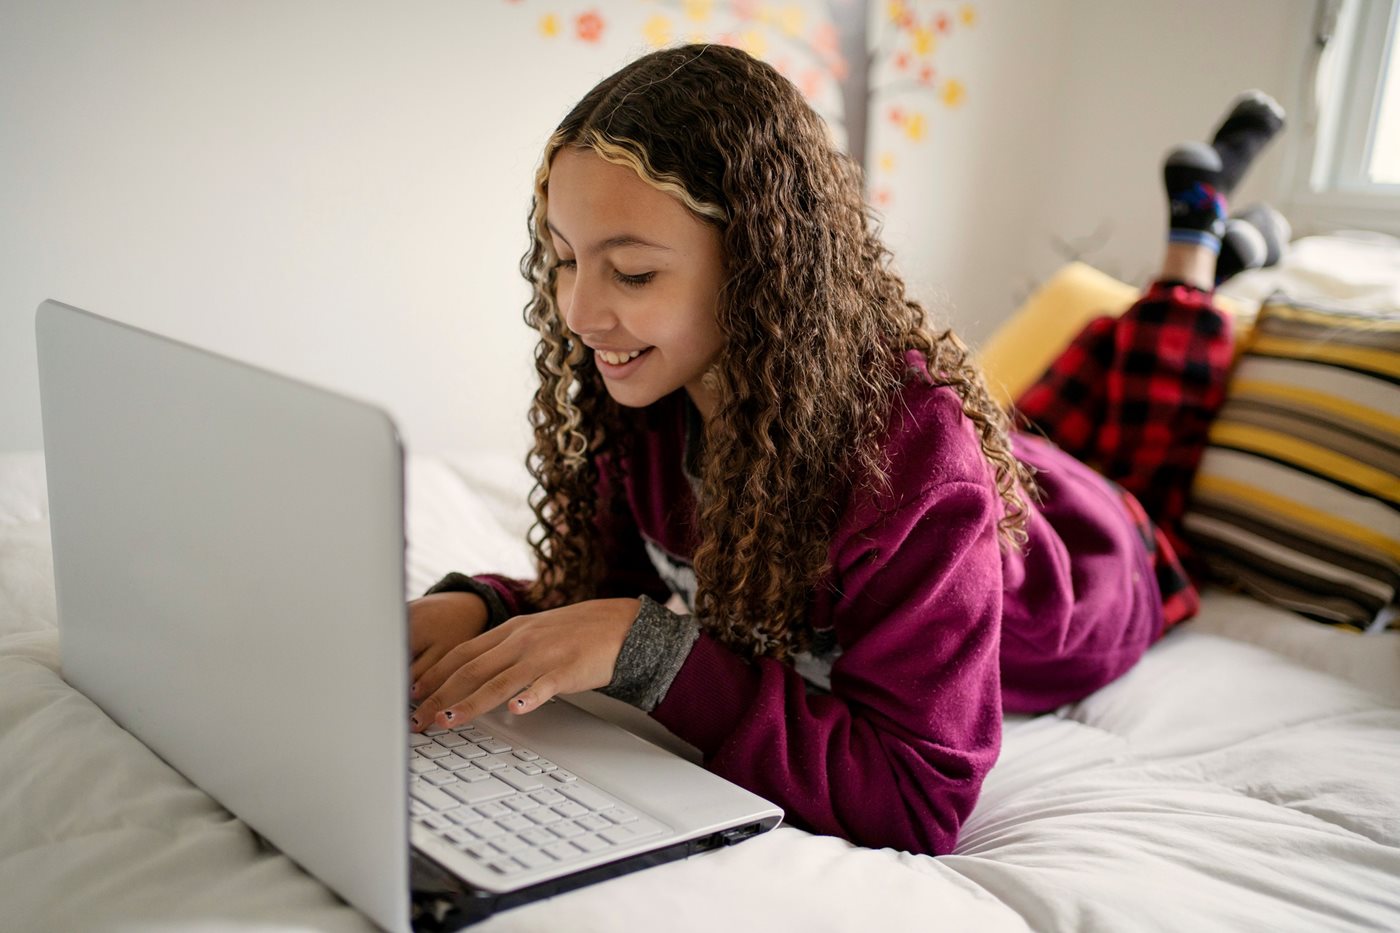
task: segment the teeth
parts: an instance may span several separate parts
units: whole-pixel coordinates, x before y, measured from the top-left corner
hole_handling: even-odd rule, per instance
[[[620,365],[634,358],[644,352],[640,350],[624,354],[616,353],[609,351],[598,350],[598,355],[607,362],[614,365]]]

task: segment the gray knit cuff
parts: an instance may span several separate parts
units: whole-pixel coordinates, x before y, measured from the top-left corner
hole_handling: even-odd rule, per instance
[[[618,657],[611,682],[599,692],[628,703],[646,712],[651,712],[665,696],[699,636],[700,628],[692,616],[673,613],[646,595],[642,595],[640,611],[625,640]]]
[[[509,609],[495,587],[458,572],[451,572],[427,590],[424,596],[442,592],[467,592],[475,594],[485,601],[488,611],[487,630],[499,625],[512,616]]]

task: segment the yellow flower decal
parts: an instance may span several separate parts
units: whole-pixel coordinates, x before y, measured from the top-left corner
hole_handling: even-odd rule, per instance
[[[959,81],[955,79],[949,79],[944,84],[941,96],[944,104],[951,108],[960,106],[964,102],[966,95],[965,86]]]
[[[542,17],[539,21],[538,28],[541,34],[547,37],[554,37],[558,35],[560,30],[560,23],[557,14],[550,13]]]
[[[887,15],[890,21],[898,23],[907,15],[908,11],[904,0],[890,0],[887,4]]]
[[[936,39],[932,31],[924,26],[915,31],[913,36],[914,50],[919,56],[926,56],[932,53],[936,47]]]
[[[970,27],[975,25],[977,20],[977,16],[975,8],[969,4],[965,4],[960,9],[959,14],[962,25]]]
[[[894,153],[887,151],[882,153],[879,159],[879,168],[884,172],[893,172],[896,163]]]
[[[740,48],[755,58],[763,58],[767,50],[767,42],[763,34],[754,29],[743,34],[740,38]]]
[[[687,18],[696,22],[704,22],[710,17],[713,7],[713,0],[685,0],[684,7]]]
[[[921,113],[910,114],[904,124],[904,130],[907,136],[913,141],[917,142],[922,140],[927,132],[927,122],[925,116]]]
[[[668,17],[657,15],[648,19],[643,27],[643,35],[652,47],[661,47],[670,43],[672,35],[671,31],[672,25]]]
[[[800,35],[804,24],[804,11],[798,6],[788,6],[783,8],[779,15],[778,20],[781,29],[788,37],[796,37]]]

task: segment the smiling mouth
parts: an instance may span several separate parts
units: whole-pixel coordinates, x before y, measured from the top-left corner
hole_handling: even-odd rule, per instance
[[[609,351],[595,350],[595,358],[606,367],[620,369],[647,355],[654,348],[649,347],[642,350],[628,353],[616,353]]]

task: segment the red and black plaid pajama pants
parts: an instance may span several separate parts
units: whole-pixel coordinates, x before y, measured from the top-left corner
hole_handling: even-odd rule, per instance
[[[1180,531],[1191,482],[1204,450],[1210,425],[1223,400],[1234,351],[1230,318],[1213,304],[1212,293],[1180,282],[1161,281],[1153,284],[1122,317],[1100,317],[1091,322],[1040,378],[1016,401],[1015,409],[1031,428],[1119,485],[1153,561],[1164,607],[1164,630],[1194,615],[1199,606],[1198,581],[1203,578]]]

